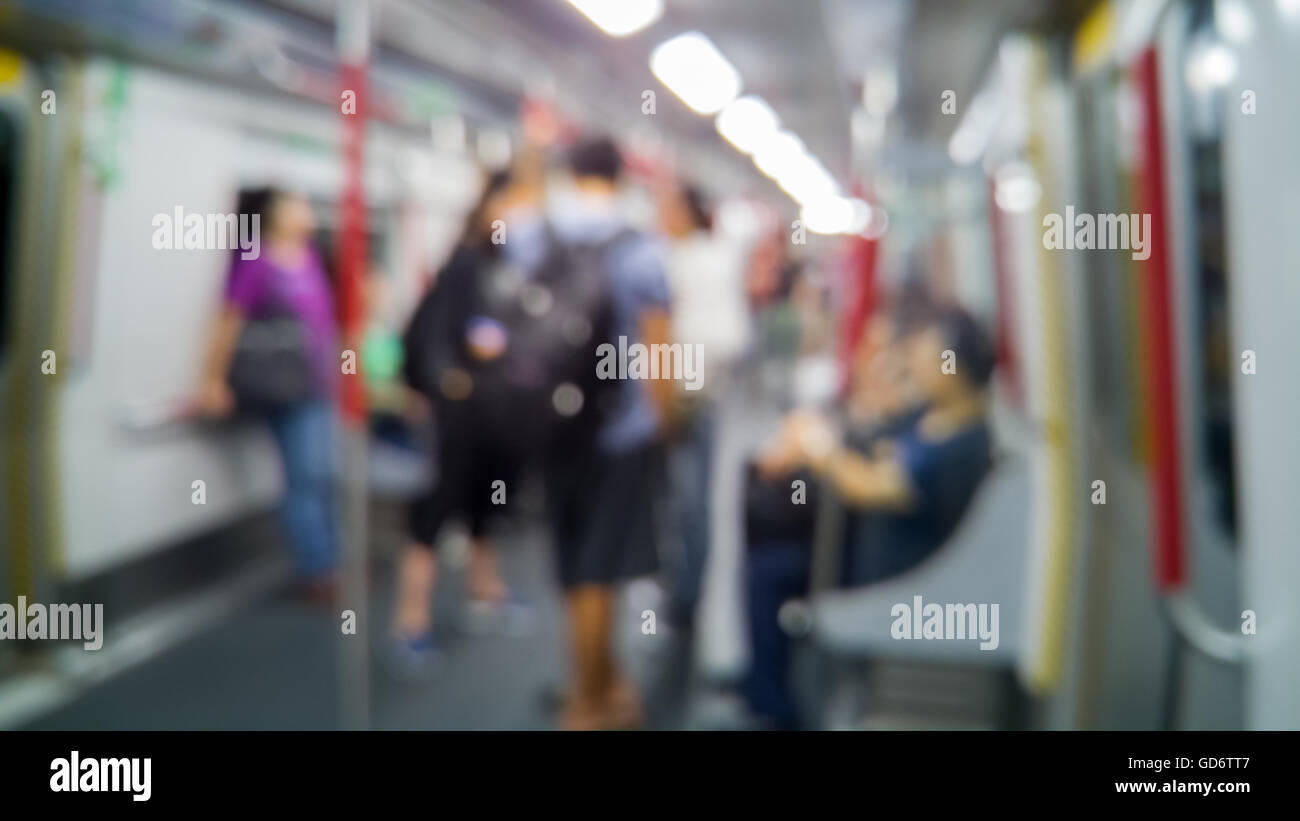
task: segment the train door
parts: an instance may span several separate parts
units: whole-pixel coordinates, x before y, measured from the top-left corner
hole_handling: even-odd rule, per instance
[[[49,160],[59,144],[55,142],[58,105],[73,106],[61,87],[50,79],[48,68],[14,52],[0,50],[0,399],[0,519],[5,525],[0,540],[0,597],[11,602],[19,595],[33,596],[43,589],[48,575],[43,562],[45,546],[53,540],[47,484],[53,479],[48,458],[50,445],[49,401],[62,370],[56,344],[51,341],[54,328],[49,307],[58,296],[53,277],[38,275],[51,265],[53,221],[46,218],[58,205],[51,198],[60,192]]]
[[[1151,58],[1139,56],[1137,79],[1144,98],[1155,94],[1161,122],[1143,122],[1143,129],[1159,129],[1159,142],[1146,138],[1143,162],[1147,175],[1158,168],[1164,177],[1173,381],[1172,403],[1177,413],[1178,490],[1182,501],[1183,581],[1175,585],[1168,568],[1158,569],[1172,621],[1168,722],[1173,728],[1228,729],[1242,726],[1241,668],[1235,660],[1206,653],[1195,635],[1201,623],[1230,626],[1240,611],[1232,405],[1232,395],[1238,384],[1228,338],[1227,270],[1224,249],[1226,226],[1221,165],[1223,117],[1221,102],[1226,74],[1206,75],[1205,61],[1218,51],[1213,3],[1197,1],[1171,7],[1153,33]],[[1150,78],[1142,68],[1142,59],[1150,59],[1156,76]],[[1149,121],[1153,107],[1149,101],[1143,107]]]
[[[1300,526],[1300,440],[1296,430],[1296,412],[1300,405],[1300,320],[1300,182],[1296,178],[1295,134],[1300,133],[1300,101],[1294,86],[1300,71],[1300,11],[1294,3],[1243,3],[1254,19],[1248,30],[1226,30],[1236,72],[1223,86],[1218,102],[1222,116],[1221,172],[1225,221],[1225,258],[1229,369],[1233,385],[1230,408],[1236,493],[1234,507],[1241,581],[1240,609],[1226,625],[1240,636],[1247,611],[1255,616],[1254,634],[1245,638],[1245,728],[1300,730],[1300,599],[1295,588],[1300,577],[1300,553],[1296,542]],[[1254,353],[1254,367],[1247,373],[1248,353]]]

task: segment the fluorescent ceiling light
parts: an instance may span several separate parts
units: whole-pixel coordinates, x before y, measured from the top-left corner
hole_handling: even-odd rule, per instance
[[[721,136],[743,153],[752,154],[767,140],[777,133],[779,126],[779,120],[768,104],[760,98],[752,95],[736,99],[724,108],[718,115],[715,121],[715,126]]]
[[[799,204],[804,207],[810,202],[840,198],[840,189],[834,178],[816,157],[807,151],[801,140],[789,131],[779,131],[762,140],[753,153],[753,161],[758,170],[771,179]]]
[[[866,202],[860,199],[837,196],[828,196],[812,200],[802,206],[800,217],[804,225],[808,230],[821,234],[849,234],[860,233],[865,230],[870,222],[872,209]]]
[[[765,139],[753,153],[753,163],[764,174],[774,180],[786,177],[795,172],[795,167],[802,159],[805,154],[804,146],[799,139],[788,131],[781,131]]]
[[[803,204],[815,199],[839,195],[839,187],[832,176],[818,160],[809,154],[805,153],[787,166],[776,180],[779,186],[797,202]]]
[[[581,12],[606,33],[615,37],[622,37],[638,31],[655,22],[663,15],[663,0],[568,0],[569,3]]]
[[[655,76],[693,110],[701,114],[713,114],[719,112],[736,98],[742,88],[740,75],[708,38],[700,32],[693,31],[673,38],[657,46],[650,56],[650,67]]]

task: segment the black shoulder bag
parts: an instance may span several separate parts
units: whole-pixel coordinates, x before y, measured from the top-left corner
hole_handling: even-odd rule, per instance
[[[236,346],[228,375],[229,383],[239,409],[260,412],[273,411],[311,398],[316,388],[308,332],[305,324],[289,306],[278,290],[264,308],[246,319]]]

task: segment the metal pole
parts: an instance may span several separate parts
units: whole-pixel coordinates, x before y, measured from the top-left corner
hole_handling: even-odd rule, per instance
[[[342,609],[355,611],[356,634],[341,634],[340,663],[340,720],[345,729],[366,729],[369,725],[369,630],[367,588],[367,418],[363,380],[359,365],[365,310],[362,300],[362,279],[367,260],[367,239],[363,182],[367,63],[369,54],[369,0],[337,0],[336,30],[340,64],[340,110],[342,118],[342,156],[345,182],[340,204],[340,229],[338,233],[339,287],[342,336],[345,346],[354,352],[359,367],[343,375],[339,397],[343,426],[344,484]]]

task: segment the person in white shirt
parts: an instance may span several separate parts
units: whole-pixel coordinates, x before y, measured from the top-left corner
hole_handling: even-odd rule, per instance
[[[659,726],[674,726],[684,702],[692,652],[694,625],[709,547],[711,494],[717,401],[727,387],[732,369],[750,343],[749,313],[744,284],[745,249],[741,243],[712,232],[712,215],[700,191],[688,185],[672,185],[661,192],[658,203],[659,227],[666,241],[665,262],[669,286],[672,342],[691,354],[699,369],[692,380],[678,383],[669,428],[670,509],[674,517],[672,538],[665,540],[663,563],[669,603],[666,622],[674,638],[674,651],[661,667],[662,676],[651,692],[651,716]]]
[[[730,367],[746,348],[750,337],[750,321],[744,286],[745,246],[740,242],[712,231],[712,215],[703,195],[695,187],[685,184],[671,187],[661,195],[659,206],[660,227],[669,240],[666,268],[670,284],[673,342],[701,345],[704,355],[704,396],[717,397]]]

